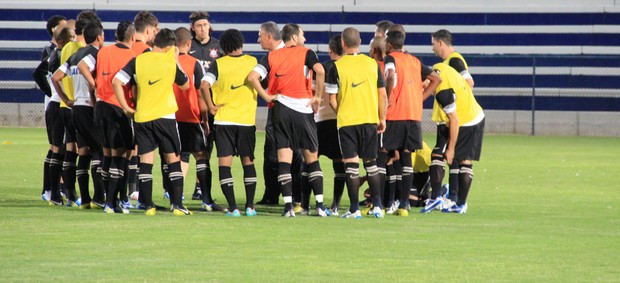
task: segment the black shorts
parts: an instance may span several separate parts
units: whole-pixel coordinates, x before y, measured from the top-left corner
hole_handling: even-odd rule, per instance
[[[46,127],[49,144],[59,147],[63,147],[64,139],[65,127],[64,127],[60,113],[60,103],[51,101],[48,105],[46,109],[45,116]]]
[[[132,120],[125,115],[121,108],[111,104],[101,101],[97,101],[95,108],[95,124],[99,124],[101,128],[103,148],[118,149],[123,148],[127,150],[135,148],[134,129]]]
[[[140,155],[154,151],[158,147],[165,153],[175,153],[179,155],[181,151],[180,146],[180,140],[178,132],[176,120],[174,119],[167,119],[161,118],[152,121],[141,123],[136,123],[134,124],[136,131],[136,140],[138,147],[138,154]]]
[[[446,124],[438,124],[437,127],[436,142],[435,146],[432,151],[432,154],[443,155],[446,149],[446,146],[449,140],[449,129]]]
[[[102,138],[100,134],[100,129],[95,125],[94,120],[94,108],[90,106],[73,106],[71,111],[74,125],[77,133],[76,137],[77,137],[78,148],[89,146],[91,150],[96,151],[101,151],[101,142]]]
[[[363,159],[373,159],[377,157],[378,147],[378,143],[377,124],[364,124],[362,125],[349,126],[338,128],[338,136],[343,158],[352,158],[358,156]]]
[[[72,143],[77,141],[76,134],[76,132],[72,116],[72,110],[69,108],[64,107],[60,107],[60,115],[64,128],[64,144]]]
[[[327,120],[316,123],[318,141],[318,154],[323,155],[333,160],[336,159],[341,159],[342,155],[338,138],[337,120],[335,118],[331,120]]]
[[[481,150],[484,131],[485,120],[484,119],[476,125],[463,127],[459,127],[459,133],[455,150],[455,154],[454,158],[457,160],[479,160],[481,154]],[[446,124],[437,125],[437,131],[436,144],[432,152],[434,154],[443,155],[445,152],[447,144],[449,140],[449,129]]]
[[[383,135],[382,141],[383,147],[387,150],[407,150],[412,152],[418,149],[422,149],[422,136],[421,121],[406,120],[404,121],[387,121],[386,125],[386,129]]]
[[[206,151],[207,147],[204,129],[203,128],[200,123],[193,123],[177,122],[181,145],[181,151],[190,153]]]
[[[312,152],[317,152],[318,148],[318,140],[316,126],[312,112],[308,114],[298,112],[276,101],[274,106],[273,119],[273,124],[277,150],[278,149],[286,148],[299,149],[306,149]]]
[[[231,156],[249,156],[253,161],[254,157],[256,128],[255,126],[220,125],[215,125],[216,129],[215,136],[215,141],[218,157]]]
[[[484,118],[481,122],[473,126],[459,127],[459,133],[456,145],[455,154],[455,159],[460,160],[473,160],[478,161],[480,158],[483,138],[484,132],[485,120]]]

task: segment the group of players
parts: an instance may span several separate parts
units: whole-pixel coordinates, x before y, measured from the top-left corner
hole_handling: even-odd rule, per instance
[[[473,81],[462,56],[452,49],[450,33],[443,29],[432,35],[433,51],[445,61],[429,68],[404,49],[405,32],[402,26],[386,21],[379,22],[371,44],[370,57],[360,53],[360,32],[351,26],[329,40],[329,61],[321,63],[315,52],[304,46],[304,32],[298,24],[287,24],[280,30],[274,21],[260,25],[258,42],[268,53],[259,61],[243,52],[244,36],[236,29],[225,30],[218,39],[212,38],[209,13],[201,11],[190,13],[190,28],[160,29],[157,18],[150,12],[140,11],[133,20],[119,23],[115,33],[116,44],[105,47],[102,22],[93,11],[82,11],[73,22],[61,16],[51,17],[46,28],[52,37],[52,44],[44,49],[41,64],[34,73],[35,81],[50,98],[46,108],[46,122],[50,147],[45,161],[42,197],[52,205],[78,206],[82,209],[100,208],[107,213],[128,213],[133,198],[148,216],[166,208],[155,205],[152,196],[152,173],[156,148],[161,158],[163,182],[173,215],[192,215],[183,204],[183,187],[190,154],[196,158],[197,188],[192,197],[202,200],[202,210],[223,211],[229,216],[241,217],[234,195],[234,182],[231,170],[233,155],[241,158],[246,196],[245,216],[257,215],[254,205],[257,176],[254,165],[255,123],[258,95],[268,103],[264,159],[265,195],[259,204],[277,204],[280,193],[284,202],[283,217],[293,217],[297,214],[310,214],[309,196],[314,192],[317,216],[339,215],[344,218],[360,218],[366,213],[381,219],[386,213],[407,217],[412,199],[423,200],[430,184],[431,194],[420,212],[430,212],[438,208],[445,212],[466,213],[466,201],[473,176],[472,161],[480,158],[485,115],[472,94]],[[432,152],[422,141],[422,102],[432,94],[435,98],[432,120],[437,123],[437,143]],[[318,158],[320,154],[332,159],[334,172],[334,201],[329,209],[323,204],[323,175]],[[228,203],[228,209],[216,204],[211,196],[211,173],[209,162],[214,142],[218,159],[220,187]],[[339,213],[340,200],[346,185],[351,204],[347,212]],[[450,194],[441,190],[446,163],[450,165]],[[368,182],[367,201],[359,202],[359,187]],[[89,166],[94,188],[92,199],[89,190]],[[359,176],[360,158],[366,170],[366,176]],[[75,190],[76,178],[80,192],[81,200]]]

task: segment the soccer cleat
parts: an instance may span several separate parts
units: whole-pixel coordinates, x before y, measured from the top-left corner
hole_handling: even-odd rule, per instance
[[[202,198],[202,194],[200,189],[197,189],[192,195],[192,200],[201,200]]]
[[[372,206],[372,204],[367,206],[362,210],[361,211],[361,215],[372,215],[373,204]]]
[[[293,217],[294,219],[295,215],[295,211],[292,209],[288,210],[285,210],[282,214],[283,217]]]
[[[339,216],[339,213],[338,208],[333,208],[331,211],[331,215],[335,216]]]
[[[428,213],[435,209],[443,204],[443,200],[440,196],[439,198],[433,199],[428,200],[427,205],[426,203],[425,207],[420,210],[420,213]]]
[[[311,214],[309,212],[309,210],[303,209],[299,212],[295,214],[298,215],[307,215]]]
[[[449,184],[444,184],[441,188],[442,193],[442,197],[445,197],[443,198],[448,199],[449,194],[450,190],[449,188]]]
[[[241,217],[240,213],[238,209],[233,210],[235,211],[229,212],[231,211],[226,211],[226,216],[231,217]]]
[[[97,209],[97,208],[102,209],[104,209],[106,205],[103,203],[98,203],[94,201],[91,201],[90,206],[90,208]]]
[[[373,216],[376,218],[384,218],[384,212],[381,208],[377,207],[373,208]]]
[[[46,190],[41,196],[41,197],[45,202],[49,202],[51,198],[51,192],[50,190]]]
[[[327,217],[331,215],[331,212],[330,214],[329,210],[318,207],[317,207],[316,211],[316,215],[320,217]]]
[[[406,209],[400,208],[393,214],[396,215],[404,217],[407,217],[408,215],[408,210]]]
[[[121,208],[126,209],[131,209],[135,208],[131,203],[130,201],[120,201],[119,205],[120,205]]]
[[[174,206],[173,213],[173,215],[178,216],[192,215],[193,213],[183,206]]]
[[[467,210],[467,204],[464,204],[460,206],[456,204],[454,204],[454,205],[448,208],[446,208],[442,209],[442,212],[448,213],[452,213],[465,214]]]
[[[201,208],[201,210],[208,212],[219,211],[226,211],[228,210],[219,205],[215,203],[208,204],[203,202]]]
[[[445,199],[443,204],[442,204],[441,208],[437,208],[440,209],[443,211],[443,209],[447,209],[452,207],[452,206],[456,205],[456,202],[453,201],[449,199]]]
[[[115,213],[114,209],[106,205],[103,210],[103,212],[109,214],[113,214]]]
[[[362,214],[361,214],[360,210],[355,210],[357,211],[353,212],[348,211],[341,216],[341,218],[347,218],[360,219],[362,218]]]
[[[80,202],[79,200],[75,201],[73,201],[69,200],[66,205],[66,206],[71,207],[78,207],[81,205],[79,204]]]
[[[139,192],[137,191],[135,191],[133,192],[129,195],[129,198],[132,200],[138,200],[139,198]]]
[[[257,214],[256,210],[253,208],[248,207],[247,209],[246,207],[245,214],[247,216],[256,216]]]
[[[145,215],[149,216],[153,216],[156,215],[156,211],[157,211],[156,207],[152,206],[147,206],[146,208],[145,206],[146,213],[145,211]]]
[[[301,203],[296,203],[295,202],[294,207],[293,209],[295,213],[300,213],[304,210],[301,205]]]
[[[48,203],[49,203],[50,206],[63,206],[64,204],[62,200],[54,200],[50,199]]]
[[[386,214],[392,215],[393,214],[397,211],[398,207],[395,203],[391,203],[393,204],[387,209]]]
[[[91,203],[84,203],[85,204],[81,204],[79,207],[79,209],[90,209],[91,207]]]

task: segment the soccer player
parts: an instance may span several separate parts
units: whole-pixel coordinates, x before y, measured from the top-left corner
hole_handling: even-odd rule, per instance
[[[257,204],[274,205],[278,205],[280,192],[277,180],[278,171],[277,150],[275,144],[275,137],[273,127],[273,102],[267,103],[268,113],[265,128],[265,141],[263,155],[264,159],[263,168],[263,175],[265,183],[265,189],[263,197]],[[258,34],[258,42],[263,50],[271,51],[285,47],[281,37],[280,30],[275,22],[270,21],[261,24]],[[264,80],[262,86],[267,87]],[[292,161],[295,162],[295,156]]]
[[[337,116],[333,109],[329,106],[329,93],[325,92],[321,100],[319,110],[314,117],[317,129],[317,134],[319,141],[318,155],[323,155],[332,160],[332,165],[334,172],[334,178],[333,201],[331,207],[331,211],[333,215],[339,215],[339,211],[340,201],[344,190],[345,182],[345,169],[339,145],[337,123]],[[335,35],[330,40],[328,44],[329,47],[328,52],[330,59],[324,62],[323,66],[326,71],[331,69],[336,61],[340,59],[344,54],[344,52],[341,40],[341,35]],[[302,207],[308,209],[309,196],[304,193],[302,196]]]
[[[452,35],[448,30],[442,29],[433,33],[431,40],[433,52],[439,57],[444,60],[443,62],[454,68],[457,72],[461,74],[472,90],[474,86],[474,80],[468,70],[468,65],[462,55],[454,50],[452,43]],[[449,203],[443,204],[447,207],[450,207],[456,202],[457,198],[456,192],[458,191],[458,178],[460,170],[458,162],[454,162],[450,165],[449,182],[449,186],[450,190],[448,195]],[[439,126],[441,127],[445,127],[445,123]],[[445,131],[448,129],[442,129]]]
[[[441,76],[442,82],[436,89],[434,93],[435,100],[432,118],[435,123],[446,124],[446,128],[437,126],[437,140],[432,155],[432,162],[430,168],[430,172],[432,192],[431,198],[420,212],[427,213],[442,205],[444,200],[440,197],[441,191],[441,185],[445,172],[445,163],[451,164],[455,161],[459,163],[457,203],[441,210],[445,212],[450,212],[462,214],[467,212],[467,198],[473,178],[473,168],[472,161],[480,159],[485,121],[485,116],[482,109],[476,100],[471,89],[461,74],[445,63],[438,63],[433,66],[434,71]]]
[[[96,92],[98,99],[95,108],[95,117],[100,125],[103,136],[102,143],[105,168],[108,178],[106,186],[106,207],[116,208],[116,195],[120,192],[120,207],[126,209],[133,207],[127,198],[126,186],[128,167],[135,145],[133,123],[124,113],[112,87],[112,81],[117,72],[123,68],[136,55],[131,48],[135,40],[135,27],[130,21],[123,21],[118,24],[115,34],[117,43],[101,48],[97,55],[96,66]],[[134,107],[131,92],[131,87],[126,85],[123,89],[124,95],[130,107]]]
[[[147,51],[150,51],[152,46],[153,46],[155,37],[159,30],[159,22],[156,16],[152,12],[148,11],[140,11],[135,15],[133,24],[136,30],[135,37],[135,42],[131,48],[137,56]]]
[[[226,215],[234,217],[240,216],[235,199],[234,190],[234,182],[231,171],[233,155],[238,155],[243,166],[245,190],[246,194],[245,216],[255,216],[254,200],[257,178],[254,162],[255,136],[256,129],[255,122],[257,103],[257,93],[246,81],[247,76],[258,63],[253,56],[243,54],[244,37],[237,29],[230,29],[223,32],[220,38],[220,44],[226,56],[217,59],[211,65],[204,79],[205,85],[204,99],[208,102],[209,110],[215,117],[214,123],[216,128],[215,135],[215,142],[217,149],[220,185],[229,205]],[[270,102],[274,97],[266,95],[262,98]],[[210,99],[209,89],[213,90],[212,101]]]
[[[75,189],[76,173],[76,162],[78,155],[76,132],[72,117],[71,106],[66,104],[67,101],[74,102],[74,84],[71,76],[65,76],[62,80],[62,89],[66,97],[61,97],[59,113],[63,124],[65,128],[65,156],[63,164],[62,175],[63,180],[68,193],[68,205],[75,206],[79,206],[77,199],[77,194]],[[76,19],[75,26],[75,40],[66,44],[63,48],[61,54],[60,63],[61,67],[78,49],[82,48],[86,45],[83,34],[84,27],[92,22],[97,23],[101,22],[98,16],[92,10],[86,10],[79,13]],[[85,158],[80,169],[80,176],[83,183],[88,181],[88,164],[91,162]],[[63,204],[59,194],[55,198],[54,188],[52,188],[52,199],[51,203],[56,205]],[[52,79],[54,86],[59,94],[58,90],[60,86],[55,84]],[[96,203],[100,209],[104,207],[102,203]],[[83,156],[87,156],[86,152],[82,152]]]
[[[169,179],[173,192],[173,215],[188,215],[192,213],[182,205],[183,178],[180,160],[180,144],[176,121],[174,115],[178,108],[176,102],[173,89],[174,82],[186,91],[189,87],[189,80],[185,74],[180,68],[176,59],[179,50],[175,47],[176,39],[173,31],[166,29],[161,29],[155,37],[153,50],[142,54],[130,60],[124,68],[116,74],[112,82],[115,94],[125,113],[134,117],[140,162],[139,168],[140,172],[139,179],[140,195],[146,206],[146,215],[156,215],[156,206],[152,199],[152,170],[155,148],[159,146],[163,149],[170,172]],[[129,106],[125,98],[125,94],[122,87],[128,84],[135,85],[139,90],[135,109]]]
[[[422,82],[428,78],[431,82],[424,92],[427,96],[431,94],[440,81],[439,75],[432,72],[431,68],[422,64],[416,57],[403,51],[405,34],[399,32],[389,32],[386,39],[386,50],[388,54],[384,59],[386,76],[386,91],[389,101],[387,111],[387,124],[383,139],[383,149],[380,158],[386,158],[385,152],[390,152],[398,151],[399,159],[393,159],[393,165],[386,168],[389,176],[391,171],[396,177],[396,187],[394,191],[390,185],[389,196],[395,191],[400,191],[400,203],[395,214],[403,216],[408,216],[407,206],[409,197],[408,185],[412,183],[413,174],[411,152],[422,148],[422,135],[421,128],[423,93]],[[402,183],[407,184],[403,189]]]
[[[387,32],[390,27],[395,24],[391,21],[387,20],[381,20],[375,24],[376,26],[374,36],[377,37],[381,37],[385,38],[387,36]]]
[[[98,49],[102,47],[104,42],[103,28],[100,22],[92,21],[83,28],[83,37],[87,46],[80,49],[67,60],[53,75],[52,81],[60,97],[71,108],[72,121],[76,131],[76,139],[78,148],[79,160],[76,173],[82,200],[84,204],[79,208],[91,208],[91,201],[101,203],[104,197],[103,186],[100,176],[97,172],[101,161],[100,133],[94,123],[94,104],[96,100],[94,93],[94,87],[95,83],[92,74],[95,66]],[[74,95],[70,100],[59,85],[60,81],[66,76],[72,76]],[[90,198],[88,169],[91,164],[91,160],[93,160],[91,168],[94,186],[94,199]],[[113,208],[105,207],[105,210],[113,210]]]
[[[345,218],[361,218],[359,207],[359,188],[360,184],[359,169],[359,158],[363,160],[373,201],[373,215],[377,218],[383,218],[383,212],[380,193],[381,180],[376,162],[378,143],[378,133],[382,133],[387,125],[385,120],[387,100],[383,75],[376,61],[369,57],[358,52],[361,41],[359,32],[356,28],[348,27],[342,33],[342,44],[345,55],[337,61],[328,72],[326,90],[330,95],[330,105],[337,114],[338,138],[340,142],[340,148],[346,169],[346,183],[351,205],[348,211],[340,217]]]
[[[145,52],[150,51],[155,37],[159,29],[159,22],[156,16],[151,11],[139,11],[134,17],[134,28],[136,29],[135,40],[131,47],[135,54],[137,56]],[[134,200],[138,200],[138,207],[145,208],[145,206],[139,204],[144,202],[140,197],[138,192],[137,183],[139,159],[137,155],[137,148],[134,148],[131,159],[128,166],[129,172],[127,177],[128,181],[130,198]],[[167,166],[164,161],[165,158],[160,155],[162,175],[164,180],[164,186],[166,187]],[[132,97],[133,103],[135,103],[135,98]]]
[[[444,60],[443,62],[454,68],[457,72],[461,74],[466,81],[472,90],[474,86],[474,82],[473,78],[469,72],[467,63],[461,54],[455,51],[452,42],[452,35],[449,30],[442,29],[437,31],[432,34],[432,49],[435,54],[436,55]]]
[[[54,35],[57,44],[57,48],[50,54],[47,79],[51,88],[52,95],[48,104],[45,115],[48,137],[52,151],[49,167],[49,185],[50,191],[45,193],[48,202],[50,201],[53,189],[59,194],[61,192],[57,189],[60,185],[62,172],[62,168],[65,152],[65,146],[64,142],[65,130],[60,114],[60,98],[52,83],[51,78],[53,74],[60,66],[61,51],[65,44],[71,41],[74,36],[72,27],[63,27],[55,30]]]
[[[222,56],[220,44],[218,39],[211,37],[212,29],[208,12],[204,11],[196,11],[191,13],[189,18],[191,23],[190,27],[193,38],[192,39],[189,54],[197,59],[202,66],[204,70],[207,70],[214,60]],[[208,121],[209,131],[207,134],[207,148],[206,179],[206,184],[202,185],[196,185],[191,198],[197,200],[202,199],[207,201],[207,208],[222,212],[224,208],[215,203],[211,196],[212,184],[212,172],[210,166],[210,160],[213,149],[214,141],[213,121],[214,117],[208,112],[206,117],[201,117],[204,121]],[[202,100],[199,100],[200,107],[206,111],[206,106]],[[197,183],[200,183],[200,177],[197,177]]]
[[[269,93],[278,96],[274,106],[273,120],[279,167],[278,181],[281,189],[285,206],[283,217],[295,217],[292,204],[292,184],[291,165],[294,149],[301,148],[303,152],[305,162],[308,167],[309,180],[315,196],[317,211],[318,216],[328,216],[323,203],[323,176],[318,159],[318,140],[316,132],[316,126],[313,119],[313,112],[317,110],[324,88],[325,73],[322,65],[313,51],[303,46],[305,39],[303,31],[298,24],[286,24],[282,30],[282,37],[285,43],[285,47],[268,53],[248,76],[248,80],[262,97],[266,97],[266,93],[259,81],[269,76],[268,87]],[[316,74],[316,88],[315,95],[312,94],[308,81],[310,77],[308,70],[313,70]]]
[[[54,36],[54,32],[58,27],[62,28],[66,23],[66,17],[59,15],[54,15],[47,20],[46,29],[51,38],[50,44],[44,47],[41,54],[41,59],[40,63],[32,74],[34,80],[38,87],[42,90],[45,95],[45,99],[46,119],[47,117],[47,109],[49,105],[50,99],[56,92],[52,93],[51,86],[48,75],[50,55],[56,50],[58,45]],[[51,136],[51,131],[52,121],[46,120],[46,127],[48,135],[48,140],[50,145],[44,161],[43,178],[43,183],[41,196],[44,201],[48,202],[51,195],[49,169],[50,163],[53,153],[53,147]]]
[[[207,117],[202,113],[199,105],[200,97],[201,82],[204,76],[204,70],[201,63],[195,58],[188,54],[192,43],[191,32],[186,28],[182,27],[175,30],[176,44],[180,53],[178,60],[182,69],[188,75],[190,87],[186,90],[181,90],[178,86],[174,86],[174,91],[178,107],[179,108],[175,115],[177,121],[181,144],[181,162],[184,175],[186,174],[189,160],[189,155],[192,154],[196,160],[196,172],[201,188],[207,186],[207,177],[208,158],[206,138],[206,134],[201,124],[201,117]],[[204,211],[213,211],[212,203],[204,199],[202,207]]]

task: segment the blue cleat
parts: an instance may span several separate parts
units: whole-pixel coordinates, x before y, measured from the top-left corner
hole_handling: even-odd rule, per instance
[[[125,201],[127,202],[122,201],[121,200],[119,204],[121,208],[126,209],[131,209],[135,208],[131,203],[130,201]]]
[[[253,208],[248,207],[245,211],[245,215],[250,217],[252,216],[256,216],[257,214],[256,210]]]
[[[435,199],[430,199],[425,206],[425,207],[420,210],[420,213],[428,213],[435,209],[439,207],[443,204],[443,199],[440,197]]]
[[[348,211],[341,216],[341,218],[346,218],[361,219],[362,217],[360,210],[356,210],[358,211],[352,212]]]
[[[454,205],[448,208],[446,208],[442,209],[442,212],[447,213],[452,213],[465,214],[467,210],[467,204],[459,205],[454,204]]]
[[[231,212],[229,211],[226,212],[226,216],[231,217],[241,217],[240,213],[238,209],[235,209],[235,210]]]

